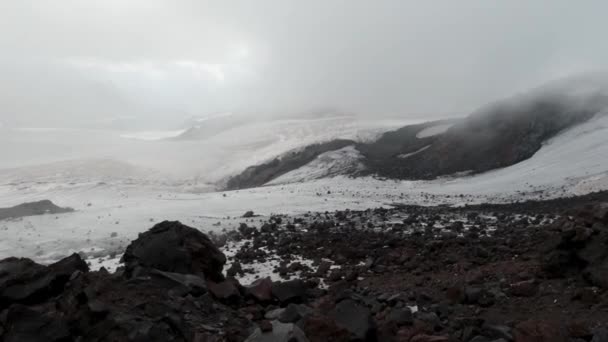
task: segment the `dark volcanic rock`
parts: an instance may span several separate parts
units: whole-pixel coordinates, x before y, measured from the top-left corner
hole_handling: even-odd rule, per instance
[[[214,295],[214,297],[223,300],[235,300],[240,297],[240,293],[237,287],[233,281],[229,280],[225,280],[217,283],[212,281],[208,281],[207,284],[210,293]]]
[[[530,297],[535,295],[538,291],[538,286],[534,280],[530,280],[526,281],[523,281],[511,284],[510,289],[511,294],[515,296],[526,297]]]
[[[577,208],[572,203],[591,203],[577,199],[562,199],[536,203],[456,208],[411,206],[400,208],[314,213],[295,218],[278,216],[259,223],[272,228],[231,233],[233,239],[246,239],[232,261],[243,263],[243,270],[249,274],[252,262],[282,259],[280,271],[299,279],[274,283],[268,277],[243,288],[233,277],[216,280],[210,279],[206,261],[213,257],[200,233],[190,228],[173,229],[174,223],[168,223],[168,232],[146,233],[130,246],[132,257],[128,272],[88,271],[84,262],[77,254],[49,266],[42,266],[26,259],[11,258],[0,261],[0,341],[208,341],[215,342],[260,341],[402,341],[525,342],[552,341],[601,342],[605,340],[607,290],[599,287],[607,258],[606,215],[599,206],[588,206],[562,214],[555,208]],[[134,258],[133,251],[144,247],[168,253],[163,243],[187,255],[186,273],[158,269],[145,263],[148,251]],[[566,267],[557,278],[550,278],[538,260],[555,250],[565,257]],[[324,265],[319,272],[299,261],[300,257],[319,267],[324,259],[343,270],[343,278],[326,289],[317,288],[322,281],[327,285],[329,273]],[[462,230],[477,230],[477,236],[447,238],[437,229],[426,227],[441,224],[444,230],[461,230],[458,221],[464,222]],[[407,214],[409,228],[399,229],[383,222],[404,222]],[[606,194],[593,196],[595,201],[608,199]],[[175,258],[166,268],[177,268]],[[419,309],[412,315],[410,305],[416,305]],[[200,247],[191,250],[191,241]]]
[[[78,254],[73,254],[72,256],[65,258],[54,264],[47,266],[39,265],[28,259],[9,258],[0,261],[0,309],[13,303],[37,303],[45,300],[60,293],[74,272],[79,271],[84,272],[88,271],[88,267]]]
[[[259,328],[254,331],[244,342],[309,342],[306,336],[299,327],[291,323],[282,323],[277,321],[273,321],[271,330],[264,332]]]
[[[25,203],[13,207],[7,208],[0,208],[0,220],[30,216],[48,214],[56,214],[70,212],[75,211],[71,208],[63,208],[56,205],[48,200],[43,200],[41,201]]]
[[[304,305],[290,303],[285,309],[279,316],[278,321],[285,323],[296,323],[301,319],[311,314],[312,313],[312,309]]]
[[[601,329],[597,329],[594,333],[591,342],[608,342],[608,328],[599,328]]]
[[[398,308],[392,309],[387,318],[388,322],[393,322],[399,326],[404,325],[411,325],[413,322],[413,315],[410,309],[406,307],[407,308]]]
[[[168,282],[167,287],[176,287],[178,286],[183,288],[185,293],[194,295],[196,296],[201,295],[207,292],[207,286],[204,279],[199,276],[194,275],[190,274],[185,274],[166,272],[160,271],[155,269],[151,269],[150,274]]]
[[[447,342],[450,340],[449,337],[445,336],[437,336],[424,334],[420,334],[415,336],[409,341],[412,342]]]
[[[568,342],[568,337],[561,324],[544,321],[534,320],[529,320],[520,323],[516,326],[514,334],[514,342]]]
[[[265,277],[267,278],[262,278],[255,281],[250,285],[245,287],[246,294],[254,298],[258,301],[263,302],[268,302],[272,300],[272,287],[273,283],[269,277]]]
[[[282,282],[274,282],[272,285],[272,294],[279,302],[284,303],[297,303],[302,301],[306,295],[306,285],[302,280],[298,279]]]
[[[332,313],[332,317],[339,326],[349,331],[357,340],[364,341],[370,341],[375,339],[375,326],[370,313],[369,309],[358,304],[354,300],[347,299],[338,303]]]
[[[337,325],[335,321],[329,317],[321,315],[316,315],[312,316],[309,316],[304,319],[302,325],[304,331],[306,335],[311,342],[323,342],[327,341],[338,342],[346,342],[351,341],[351,333],[347,330]]]
[[[582,273],[589,282],[604,289],[608,288],[608,222],[605,218],[604,210],[608,204],[600,203],[594,205],[576,209],[571,212],[572,216],[563,218],[555,223],[557,231],[546,244],[546,252],[541,259],[543,268],[548,274],[554,277],[564,277],[570,275],[580,274],[580,270],[584,269]],[[590,225],[594,229],[588,228]]]
[[[2,325],[7,328],[2,340],[6,342],[55,342],[72,341],[71,336],[67,322],[63,318],[44,313],[21,305],[12,305],[4,314]]]
[[[194,274],[203,274],[207,278],[213,281],[220,281],[224,279],[222,271],[226,258],[206,235],[196,229],[184,225],[179,222],[164,221],[156,225],[148,231],[142,234],[128,246],[122,259],[125,264],[127,272],[130,273],[138,266],[146,268],[153,268],[168,272]]]

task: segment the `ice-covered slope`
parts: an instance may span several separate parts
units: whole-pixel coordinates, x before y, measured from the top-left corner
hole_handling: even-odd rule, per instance
[[[608,116],[600,116],[563,133],[548,142],[530,159],[509,167],[473,176],[429,181],[403,181],[381,180],[368,177],[355,179],[340,177],[220,193],[215,192],[197,193],[187,186],[170,184],[110,182],[104,183],[72,183],[67,179],[62,183],[40,183],[24,180],[20,184],[0,184],[0,208],[49,198],[58,205],[73,207],[76,212],[56,215],[45,215],[0,222],[0,258],[13,255],[31,257],[38,261],[49,262],[73,251],[81,251],[93,256],[119,253],[126,243],[157,222],[165,219],[178,220],[207,231],[236,228],[242,220],[240,216],[249,209],[266,216],[271,213],[286,213],[290,214],[341,209],[364,209],[389,205],[396,202],[426,205],[513,201],[564,196],[608,189]],[[347,155],[353,152],[345,149]],[[299,175],[303,181],[306,175]]]

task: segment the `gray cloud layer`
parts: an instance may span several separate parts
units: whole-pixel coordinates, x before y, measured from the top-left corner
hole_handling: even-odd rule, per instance
[[[603,43],[608,26],[605,16],[608,6],[605,1],[529,0],[496,1],[318,0],[205,1],[201,0],[69,0],[55,1],[7,0],[0,3],[0,122],[19,122],[68,120],[85,122],[116,116],[144,116],[158,119],[222,111],[275,112],[304,111],[311,108],[333,106],[360,113],[400,115],[462,115],[482,104],[552,79],[586,71],[608,69],[608,47]]]

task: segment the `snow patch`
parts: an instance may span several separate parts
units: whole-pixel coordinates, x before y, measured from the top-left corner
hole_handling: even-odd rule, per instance
[[[439,125],[428,127],[422,130],[416,134],[416,137],[420,139],[429,137],[445,133],[447,130],[453,126],[453,124],[443,124]]]
[[[359,151],[353,146],[348,146],[341,149],[326,152],[319,155],[314,160],[302,167],[287,173],[271,181],[266,185],[275,185],[279,184],[303,182],[342,174],[363,169],[363,164],[359,161],[363,158]]]
[[[88,264],[91,271],[99,271],[102,267],[106,269],[109,273],[114,273],[118,267],[122,266],[121,262],[120,262],[122,255],[119,255],[113,258],[109,256],[105,257],[90,258],[86,260],[87,264]]]
[[[281,281],[285,280],[275,270],[280,266],[281,258],[274,253],[272,253],[266,248],[261,248],[270,255],[265,262],[245,263],[241,263],[243,270],[247,272],[243,275],[238,274],[234,276],[242,284],[250,284],[259,279],[268,277],[273,281]],[[229,242],[223,251],[227,258],[229,260],[233,261],[235,255],[243,245],[247,241],[251,242],[251,240],[242,240],[237,242]],[[294,254],[291,262],[298,262],[304,265],[312,268],[313,261]],[[225,270],[230,267],[231,261],[226,265]],[[300,276],[300,272],[296,272],[295,276],[296,278]]]
[[[404,159],[412,156],[422,152],[430,147],[432,145],[428,145],[416,151],[410,153],[398,155],[398,158],[400,158]]]

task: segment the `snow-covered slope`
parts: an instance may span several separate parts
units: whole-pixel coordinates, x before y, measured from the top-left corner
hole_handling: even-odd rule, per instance
[[[444,178],[431,181],[404,181],[382,180],[368,177],[354,179],[332,175],[346,167],[356,167],[359,156],[351,147],[324,154],[303,168],[287,174],[266,187],[221,193],[211,191],[206,182],[240,165],[250,165],[254,159],[260,160],[325,137],[352,137],[382,129],[380,124],[349,123],[338,120],[318,121],[303,129],[298,122],[283,122],[281,128],[269,123],[246,128],[242,127],[222,133],[208,140],[195,142],[139,141],[123,139],[116,135],[109,141],[130,143],[112,148],[121,150],[122,154],[110,149],[102,150],[114,158],[87,161],[82,158],[91,146],[104,146],[108,141],[96,132],[85,146],[72,146],[72,150],[56,149],[70,145],[56,137],[77,133],[65,132],[32,140],[27,139],[35,132],[18,134],[11,139],[2,134],[0,141],[11,142],[15,150],[26,144],[36,153],[59,151],[55,156],[72,155],[77,161],[34,166],[22,166],[0,171],[0,208],[48,198],[58,205],[73,207],[76,212],[54,215],[47,215],[0,221],[0,258],[12,255],[30,257],[42,262],[49,262],[76,250],[94,257],[120,253],[128,241],[160,220],[178,220],[206,231],[218,231],[237,227],[245,211],[252,210],[259,214],[284,213],[290,214],[341,209],[363,209],[389,205],[396,202],[427,205],[496,202],[554,197],[608,189],[608,115],[602,115],[567,130],[549,141],[531,158],[512,166],[468,177]],[[210,172],[200,181],[190,178],[165,179],[161,168],[146,159],[153,157],[166,168],[185,167]],[[13,150],[0,144],[8,159]],[[313,129],[320,130],[310,136]]]
[[[362,157],[359,151],[353,146],[348,146],[341,149],[320,154],[315,160],[300,168],[283,175],[269,182],[268,185],[284,184],[309,181],[326,177],[330,177],[355,172],[364,168],[360,161]]]
[[[441,185],[428,191],[435,193],[471,193],[476,194],[513,193],[519,191],[529,191],[533,189],[553,189],[558,191],[562,186],[566,193],[580,194],[595,190],[608,189],[608,115],[600,114],[591,120],[566,131],[547,142],[533,157],[512,166],[488,172],[474,176],[428,183]]]
[[[188,140],[163,140],[158,137],[170,136],[176,132],[130,132],[99,130],[59,129],[4,129],[0,137],[0,182],[2,169],[11,169],[18,174],[21,167],[25,173],[30,173],[31,169],[44,170],[49,163],[54,173],[69,173],[74,163],[80,163],[84,160],[99,159],[112,160],[119,164],[128,164],[136,168],[149,170],[155,176],[180,180],[188,179],[206,183],[214,183],[228,176],[239,172],[252,165],[260,163],[284,153],[310,144],[340,138],[358,140],[371,139],[382,132],[407,124],[411,121],[381,120],[362,120],[349,117],[332,117],[306,120],[277,120],[252,122],[224,130],[206,139]],[[95,175],[101,172],[92,163],[90,172]]]
[[[418,184],[424,184],[424,191],[441,194],[486,194],[513,193],[519,191],[528,191],[535,188],[551,188],[555,189],[565,186],[578,193],[593,190],[597,186],[602,187],[608,176],[608,113],[600,113],[593,118],[562,133],[550,140],[531,158],[511,166],[468,177],[449,177],[427,182],[412,182]],[[317,179],[333,175],[339,170],[346,170],[345,165],[352,165],[361,158],[356,149],[350,148],[345,151],[328,152],[301,168],[288,173],[269,183],[269,185]],[[399,156],[406,159],[412,154]]]

